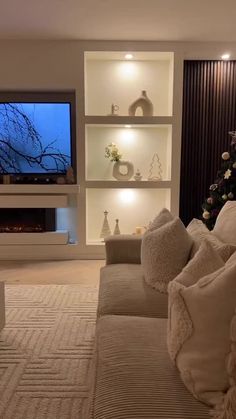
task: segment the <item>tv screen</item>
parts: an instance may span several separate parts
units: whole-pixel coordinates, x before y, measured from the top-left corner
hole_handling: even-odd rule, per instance
[[[34,101],[32,96],[30,101],[0,101],[0,173],[5,174],[65,174],[68,167],[72,165],[72,138],[71,115],[71,102],[66,102]]]

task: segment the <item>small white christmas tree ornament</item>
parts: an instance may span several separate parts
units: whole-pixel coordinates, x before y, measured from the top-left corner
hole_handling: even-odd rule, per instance
[[[113,234],[115,235],[119,235],[120,234],[119,223],[119,219],[116,219],[115,222],[116,222],[115,227]]]
[[[104,238],[110,235],[111,235],[111,231],[109,225],[107,215],[108,217],[108,211],[105,210],[104,213],[104,219],[101,232],[100,234],[100,238]]]
[[[160,160],[160,159],[157,153],[154,153],[150,166],[148,178],[149,181],[158,181],[162,180],[162,166]]]

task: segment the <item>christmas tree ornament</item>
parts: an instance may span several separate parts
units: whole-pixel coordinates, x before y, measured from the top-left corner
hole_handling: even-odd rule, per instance
[[[228,160],[230,158],[230,154],[227,152],[223,152],[222,155],[222,159],[224,160]]]
[[[207,198],[207,203],[210,205],[214,204],[213,203],[213,199],[214,198],[211,197]]]
[[[160,159],[157,153],[154,153],[150,166],[148,178],[149,181],[158,181],[162,180],[162,166],[160,160]]]
[[[227,200],[228,196],[225,194],[223,194],[222,197],[223,200]]]
[[[235,170],[236,168],[236,162],[235,163],[234,162],[232,166]]]
[[[216,184],[212,184],[209,189],[211,191],[215,191],[218,187],[218,185]]]
[[[232,171],[230,169],[226,169],[228,170],[224,173],[224,179],[229,179],[231,175]]]
[[[229,200],[230,199],[233,199],[234,197],[234,195],[231,191],[228,195]]]
[[[120,234],[119,223],[119,219],[116,219],[115,222],[116,222],[115,227],[113,234],[114,235],[119,235]]]
[[[104,214],[104,219],[101,232],[100,234],[100,238],[104,238],[110,235],[111,235],[111,231],[109,225],[107,215],[108,217],[108,213],[105,209]]]
[[[210,212],[206,211],[204,211],[202,215],[205,220],[208,220],[210,217]]]

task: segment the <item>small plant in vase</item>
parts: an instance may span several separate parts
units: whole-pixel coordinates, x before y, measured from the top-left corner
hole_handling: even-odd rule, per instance
[[[122,154],[120,153],[118,148],[115,143],[110,143],[109,145],[105,147],[105,157],[110,159],[111,162],[114,162],[113,169],[113,176],[115,179],[125,181],[130,180],[134,173],[134,168],[132,163],[128,161],[121,160]],[[125,172],[121,172],[120,168],[125,168]]]
[[[109,145],[105,147],[105,157],[110,159],[111,162],[117,162],[121,160],[122,154],[119,153],[119,150],[115,143],[110,143]]]

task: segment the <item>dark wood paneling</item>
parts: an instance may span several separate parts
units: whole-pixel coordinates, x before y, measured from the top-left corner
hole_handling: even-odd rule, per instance
[[[201,218],[201,206],[208,193],[209,185],[213,183],[217,172],[221,164],[221,156],[222,152],[229,150],[231,139],[227,132],[236,130],[236,61],[185,61],[184,68],[183,109],[182,134],[181,171],[180,198],[180,217],[186,225],[193,218]]]

